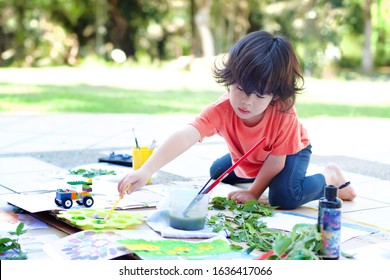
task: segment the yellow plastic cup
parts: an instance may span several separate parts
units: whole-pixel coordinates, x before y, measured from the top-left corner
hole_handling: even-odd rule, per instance
[[[147,147],[146,146],[142,146],[139,148],[135,147],[132,149],[132,153],[133,159],[132,157],[133,165],[133,169],[136,170],[137,170],[142,167],[144,163],[148,160],[153,153],[153,150],[151,150]],[[147,184],[151,184],[151,177],[147,183]]]

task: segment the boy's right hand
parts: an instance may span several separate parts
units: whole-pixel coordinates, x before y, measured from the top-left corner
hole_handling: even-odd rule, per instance
[[[150,177],[146,172],[142,172],[141,169],[139,170],[133,172],[133,173],[125,175],[119,182],[117,187],[120,195],[124,194],[125,190],[128,185],[132,186],[127,190],[127,194],[130,194],[136,190],[146,185]]]

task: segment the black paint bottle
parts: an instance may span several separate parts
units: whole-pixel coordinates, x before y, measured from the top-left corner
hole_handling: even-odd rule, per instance
[[[330,185],[325,187],[324,196],[319,200],[318,219],[318,230],[322,236],[322,248],[320,252],[322,259],[333,260],[339,259],[340,255],[340,245],[341,223],[341,213],[342,201],[337,196],[338,188],[332,185]]]

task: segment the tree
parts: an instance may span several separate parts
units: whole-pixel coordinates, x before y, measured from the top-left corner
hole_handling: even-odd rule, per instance
[[[364,24],[364,44],[361,64],[363,71],[370,72],[373,68],[373,54],[371,46],[372,42],[372,32],[373,34],[371,19],[371,14],[372,0],[364,0],[363,2]]]
[[[211,0],[196,0],[197,11],[195,15],[195,21],[197,29],[199,33],[202,47],[202,53],[204,57],[211,57],[215,55],[214,46],[214,41],[213,36],[210,29],[210,18]]]

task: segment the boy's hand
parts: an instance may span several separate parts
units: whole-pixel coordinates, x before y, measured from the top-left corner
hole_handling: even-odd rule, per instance
[[[128,174],[121,179],[118,184],[118,191],[120,195],[124,194],[125,189],[128,185],[132,186],[127,190],[127,194],[130,194],[136,190],[146,185],[150,177],[147,173],[140,171],[142,170],[138,170],[130,174]]]
[[[229,199],[237,201],[239,203],[245,203],[252,200],[256,200],[258,199],[253,193],[248,190],[237,190],[239,191],[234,191],[228,194],[228,197]]]

